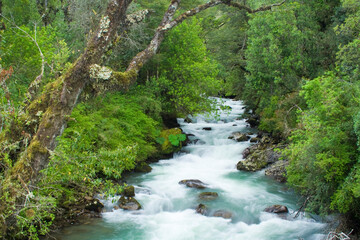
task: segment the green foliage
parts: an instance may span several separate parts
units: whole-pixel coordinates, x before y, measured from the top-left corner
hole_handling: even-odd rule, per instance
[[[279,95],[291,92],[298,88],[302,72],[300,71],[305,67],[303,49],[304,35],[297,26],[296,9],[299,5],[293,4],[284,8],[278,9],[274,12],[264,12],[260,14],[256,14],[249,22],[250,27],[248,33],[249,36],[248,47],[246,51],[247,69],[250,73],[247,77],[247,89],[251,90],[251,94],[255,93],[256,98],[274,95]]]
[[[217,64],[210,58],[203,40],[201,36],[202,31],[200,21],[194,18],[190,21],[184,22],[171,31],[165,40],[161,49],[161,56],[163,60],[160,66],[160,78],[152,78],[148,84],[149,88],[153,89],[162,100],[163,108],[165,111],[183,113],[185,114],[208,110],[212,102],[207,97],[218,92],[220,88],[220,82],[216,77],[218,73]]]
[[[356,161],[357,152],[354,137],[352,117],[353,116],[354,98],[358,93],[352,84],[347,83],[343,81],[331,72],[326,75],[307,82],[301,93],[305,100],[309,109],[302,112],[301,123],[302,128],[295,132],[291,139],[292,143],[285,152],[290,160],[290,165],[288,169],[288,182],[303,193],[312,197],[311,203],[309,206],[311,210],[323,213],[328,213],[332,201],[338,188],[342,185]],[[338,205],[338,209],[343,208]]]
[[[143,91],[139,93],[127,94],[126,96],[120,93],[108,95],[104,98],[99,98],[88,103],[79,105],[75,110],[71,116],[72,120],[59,141],[59,145],[57,149],[48,171],[55,171],[54,169],[59,168],[59,176],[53,176],[51,179],[60,178],[57,180],[78,182],[87,179],[97,181],[97,178],[102,177],[109,179],[120,179],[122,171],[131,170],[135,167],[136,162],[143,161],[156,152],[155,141],[159,126],[157,122],[145,114],[146,109],[142,108],[140,104],[147,105],[145,97],[151,97]],[[64,166],[64,162],[69,163]]]
[[[39,50],[36,44],[38,44],[44,56],[47,66],[45,74],[49,78],[58,76],[62,71],[65,68],[66,62],[70,54],[66,43],[58,38],[57,33],[57,29],[50,26],[33,29],[22,25],[21,30],[17,29],[10,29],[3,32],[0,51],[1,60],[4,67],[9,68],[10,66],[14,69],[14,73],[8,84],[9,89],[12,94],[12,97],[15,103],[21,102],[30,84],[41,72],[41,59]],[[32,40],[36,38],[36,43]],[[33,39],[29,38],[28,33]]]
[[[32,22],[36,22],[40,20],[41,18],[37,10],[36,1],[37,0],[2,0],[3,8],[2,10],[4,15],[8,18],[14,20],[16,24],[20,26],[22,25],[26,25]]]
[[[169,142],[173,145],[175,146],[179,146],[181,142],[186,140],[186,135],[184,134],[178,134],[176,135],[170,134],[168,137]]]

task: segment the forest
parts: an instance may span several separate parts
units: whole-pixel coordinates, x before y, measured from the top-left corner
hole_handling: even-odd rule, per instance
[[[170,155],[182,146],[185,136],[173,123],[177,117],[184,117],[217,109],[212,97],[226,97],[244,101],[249,118],[255,119],[258,130],[266,133],[287,147],[279,149],[283,158],[289,160],[286,184],[307,199],[306,210],[323,216],[335,213],[343,219],[344,229],[353,229],[356,236],[360,229],[360,0],[155,0],[0,0],[0,239],[38,239],[62,224],[62,219],[74,217],[70,211],[96,192],[111,196],[124,190],[122,179],[124,174],[134,171],[144,171],[150,161]]]

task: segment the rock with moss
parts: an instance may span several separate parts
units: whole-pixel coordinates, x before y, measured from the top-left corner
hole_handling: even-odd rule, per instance
[[[282,161],[278,161],[271,165],[265,171],[265,175],[274,178],[276,181],[281,182],[286,182],[287,178],[286,177],[286,168],[289,164],[290,163],[286,160],[280,160]]]
[[[206,205],[202,204],[199,204],[196,209],[196,213],[198,213],[202,215],[207,215],[208,211],[208,207],[207,209]]]
[[[127,197],[122,196],[119,200],[118,203],[118,207],[124,210],[134,211],[139,210],[142,208],[141,205],[135,198],[131,197],[125,198]]]
[[[260,170],[264,168],[268,165],[275,162],[279,159],[280,155],[279,153],[274,152],[274,150],[272,149],[260,150],[262,149],[257,149],[252,153],[244,160],[238,162],[237,167],[238,170],[251,171],[256,171]]]
[[[135,195],[135,190],[134,186],[130,185],[124,187],[122,192],[121,195],[125,197],[134,197]]]
[[[218,197],[218,193],[214,192],[203,192],[199,194],[199,199],[204,200],[213,200],[217,198]]]
[[[146,162],[142,162],[138,164],[137,165],[135,169],[135,172],[148,173],[152,171],[152,167],[148,164]]]
[[[181,132],[183,131],[179,128],[170,128],[172,129],[167,129],[162,131],[157,141],[157,142],[161,144],[161,150],[162,154],[169,154],[180,150],[182,146],[182,143],[186,141],[186,135]]]
[[[232,135],[228,137],[228,139],[232,139],[238,142],[244,141],[248,141],[250,137],[248,136],[247,135],[247,134],[239,132],[234,132],[231,134]]]

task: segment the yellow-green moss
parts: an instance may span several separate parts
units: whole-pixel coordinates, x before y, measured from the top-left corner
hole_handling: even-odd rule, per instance
[[[134,82],[137,76],[137,74],[135,70],[131,70],[133,71],[125,72],[113,72],[111,78],[112,83],[115,85],[121,85],[125,87],[126,88],[133,82]]]
[[[160,137],[165,139],[164,143],[161,145],[161,149],[164,154],[168,154],[174,152],[180,148],[180,147],[173,146],[169,140],[169,135],[177,135],[182,133],[181,129],[177,128],[171,128],[173,129],[168,129],[161,131],[160,136]]]

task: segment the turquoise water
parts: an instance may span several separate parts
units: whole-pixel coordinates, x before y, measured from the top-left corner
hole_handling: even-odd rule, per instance
[[[65,229],[57,238],[67,240],[97,239],[106,240],[130,239],[149,240],[190,240],[194,239],[212,240],[227,239],[276,240],[307,239],[311,240],[322,239],[326,236],[322,233],[327,225],[302,215],[294,220],[294,216],[299,206],[299,197],[284,186],[264,176],[264,171],[253,173],[241,172],[236,169],[236,163],[242,159],[242,152],[246,147],[250,146],[250,142],[236,142],[227,138],[235,131],[247,132],[252,131],[243,120],[236,120],[243,112],[241,101],[224,100],[226,105],[231,106],[231,112],[221,112],[220,118],[200,116],[192,119],[194,123],[185,123],[182,118],[178,120],[184,132],[194,134],[193,139],[200,139],[197,142],[189,145],[171,159],[162,160],[152,165],[153,171],[147,174],[137,174],[128,179],[128,183],[134,185],[136,189],[136,198],[143,206],[143,210],[132,212],[112,209],[113,205],[111,200],[104,201],[110,212],[103,213],[103,218],[90,221],[86,224]],[[198,179],[207,184],[207,190],[191,189],[177,183],[184,179]],[[286,205],[289,209],[289,214],[280,216],[263,212],[264,208],[276,204]],[[215,200],[209,201],[199,200],[198,194],[205,191],[217,192],[220,196]],[[204,216],[195,213],[195,208],[201,202],[208,207],[210,216]],[[232,213],[232,219],[225,219],[211,216],[217,210],[226,210]],[[203,127],[211,127],[211,131],[204,131]]]

